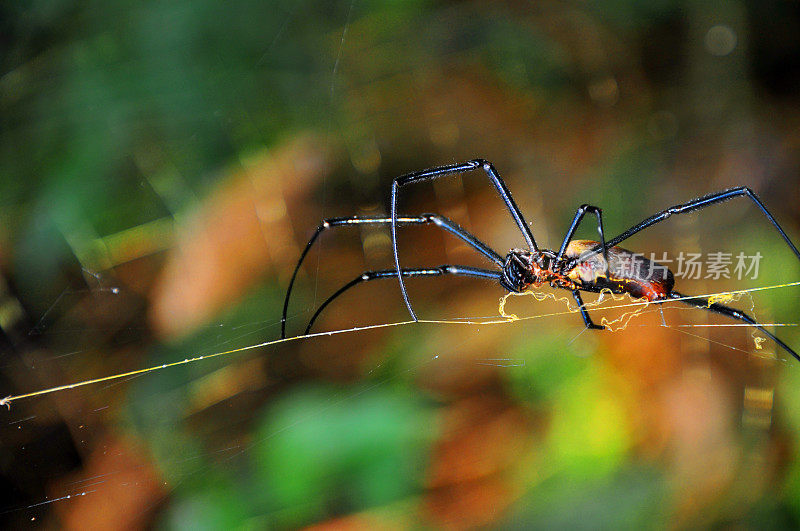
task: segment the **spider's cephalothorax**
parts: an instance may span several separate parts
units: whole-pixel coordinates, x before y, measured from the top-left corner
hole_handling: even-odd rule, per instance
[[[549,282],[553,287],[578,289],[573,282],[564,275],[566,264],[563,260],[558,260],[555,252],[548,250],[530,251],[522,249],[512,249],[505,257],[502,268],[502,275],[500,282],[503,287],[510,291],[520,293],[532,286],[537,287]]]
[[[391,215],[387,217],[367,218],[357,216],[327,219],[321,224],[304,249],[295,267],[286,294],[281,322],[281,336],[285,338],[285,328],[291,290],[302,263],[319,234],[328,228],[372,224],[390,226],[395,268],[365,272],[343,286],[322,303],[311,318],[306,329],[306,334],[324,308],[348,289],[363,282],[384,278],[393,278],[399,281],[401,293],[412,319],[418,320],[405,287],[404,278],[452,275],[494,280],[508,291],[518,292],[547,283],[552,287],[572,291],[586,328],[601,329],[605,327],[593,323],[580,295],[580,291],[623,293],[657,303],[677,299],[691,306],[720,314],[756,327],[800,361],[800,355],[743,312],[717,303],[706,297],[687,297],[673,290],[674,276],[666,267],[646,259],[642,255],[620,248],[618,244],[639,232],[674,215],[691,212],[738,197],[748,197],[770,222],[799,260],[800,252],[752,190],[742,186],[703,196],[658,212],[607,241],[604,235],[601,209],[590,205],[581,205],[577,210],[558,251],[539,249],[531,230],[505,184],[491,163],[481,158],[462,163],[437,167],[403,175],[393,181],[391,192]],[[436,214],[425,214],[414,217],[397,216],[398,189],[403,186],[479,169],[488,176],[524,238],[527,249],[513,249],[504,257],[455,222]],[[494,264],[492,269],[460,265],[445,265],[423,268],[404,268],[400,265],[397,241],[397,227],[403,225],[435,225],[452,234]],[[572,239],[585,214],[596,216],[599,241]]]

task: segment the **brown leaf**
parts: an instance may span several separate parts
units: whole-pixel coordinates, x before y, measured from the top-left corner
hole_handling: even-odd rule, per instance
[[[194,218],[181,229],[157,283],[151,294],[152,302],[150,319],[156,331],[163,336],[172,337],[187,333],[239,298],[274,266],[297,255],[287,214],[287,205],[298,199],[329,171],[330,161],[324,142],[318,137],[304,135],[261,155],[255,163],[230,176],[220,188],[208,197]]]
[[[150,521],[151,515],[165,495],[164,486],[156,470],[151,467],[147,458],[127,439],[107,439],[97,444],[80,476],[61,481],[52,488],[55,497],[62,497],[64,492],[71,492],[71,502],[52,505],[60,518],[60,528],[72,530],[115,529],[137,529],[145,527]]]

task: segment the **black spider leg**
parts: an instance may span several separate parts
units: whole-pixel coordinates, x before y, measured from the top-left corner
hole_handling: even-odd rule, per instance
[[[687,297],[673,290],[668,296],[673,299],[678,299],[682,302],[693,307],[705,309],[746,323],[756,328],[766,335],[800,362],[800,355],[749,316],[743,312],[720,304],[711,302],[707,297]]]
[[[779,233],[795,255],[800,259],[800,252],[777,221],[772,215],[754,192],[749,187],[737,187],[731,189],[707,195],[682,204],[676,205],[661,211],[640,222],[613,239],[605,243],[606,247],[613,247],[635,234],[673,215],[695,211],[733,198],[744,196],[749,197],[767,218]],[[800,361],[800,357],[788,346],[762,327],[751,318],[742,312],[717,304],[708,305],[704,303],[700,305],[687,302],[687,304],[708,309],[755,326]],[[580,257],[585,260],[599,253],[601,249],[594,249]],[[671,297],[675,298],[681,296],[672,291]]]
[[[490,279],[499,281],[502,275],[501,272],[465,266],[453,265],[442,265],[434,268],[421,268],[405,269],[401,270],[401,276],[406,277],[433,276],[452,275],[465,276]],[[346,291],[360,283],[385,278],[396,278],[398,275],[395,269],[390,270],[368,271],[363,273],[343,286],[323,302],[311,318],[305,331],[305,335],[309,334],[311,328],[318,317],[325,308],[334,300]]]
[[[556,258],[556,264],[560,264],[564,254],[576,231],[580,223],[586,214],[590,213],[596,216],[601,249],[605,260],[605,273],[608,277],[609,267],[609,263],[607,250],[604,233],[602,218],[602,210],[595,206],[584,204],[578,208],[569,228],[562,243]],[[578,303],[585,324],[588,329],[605,330],[604,326],[594,324],[591,319],[587,310],[578,291],[574,290],[573,295]],[[571,268],[575,264],[566,264],[565,269]],[[582,259],[582,257],[578,257],[576,260]]]
[[[595,206],[584,204],[579,207],[567,232],[557,255],[556,261],[560,262],[580,223],[583,219],[587,212],[595,215],[597,220],[598,231],[600,238],[600,248],[606,261],[606,273],[608,270],[608,261],[607,246],[605,242],[604,232],[602,218],[602,210]]]
[[[796,256],[800,259],[800,253],[783,229],[752,190],[747,187],[738,187],[698,198],[683,204],[676,205],[651,216],[606,243],[607,248],[617,245],[631,236],[652,225],[668,218],[672,215],[690,212],[740,196],[746,196],[751,199],[773,225]],[[593,250],[582,257],[586,259],[600,252],[599,250]]]
[[[404,185],[438,178],[449,175],[461,173],[480,167],[486,172],[523,235],[530,250],[535,252],[539,250],[532,233],[519,208],[514,201],[509,190],[491,163],[482,159],[475,159],[463,163],[438,167],[411,173],[398,177],[393,182],[391,192],[391,233],[396,272],[404,301],[413,320],[418,320],[410,302],[401,271],[399,260],[396,229],[398,217],[397,212],[397,197],[399,188]]]
[[[584,321],[586,328],[590,329],[601,330],[605,330],[606,327],[601,325],[597,325],[593,322],[587,309],[586,308],[579,291],[577,290],[572,291],[572,292],[581,312],[582,317]]]
[[[326,219],[322,221],[306,245],[296,265],[289,283],[285,297],[281,322],[281,338],[285,338],[285,332],[289,301],[295,280],[302,264],[309,251],[322,232],[329,228],[334,227],[350,226],[370,224],[392,224],[392,218],[366,218],[351,216]],[[423,214],[417,217],[405,217],[396,219],[397,224],[410,225],[435,224],[459,238],[502,268],[503,260],[496,252],[454,222],[442,216],[435,214]]]

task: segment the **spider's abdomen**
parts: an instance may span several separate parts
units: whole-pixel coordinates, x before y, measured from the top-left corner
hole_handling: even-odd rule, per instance
[[[572,240],[568,246],[565,255],[568,260],[577,258],[578,262],[567,274],[568,278],[577,283],[583,290],[598,292],[604,289],[608,289],[615,293],[627,293],[636,298],[646,298],[653,301],[666,299],[674,285],[674,277],[671,271],[665,266],[649,260],[641,255],[619,247],[608,248],[608,274],[606,274],[606,262],[602,254],[595,254],[583,260],[579,257],[584,254],[594,250],[599,246],[599,242],[586,240]]]

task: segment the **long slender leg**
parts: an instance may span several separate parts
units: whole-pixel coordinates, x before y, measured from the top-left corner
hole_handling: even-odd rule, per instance
[[[405,303],[413,320],[418,320],[410,302],[401,271],[398,252],[396,232],[397,220],[397,198],[399,187],[409,184],[430,180],[449,175],[461,173],[481,167],[490,179],[524,237],[528,246],[531,251],[539,251],[532,233],[519,208],[514,201],[509,190],[491,163],[482,159],[476,159],[463,163],[433,168],[400,176],[393,181],[391,192],[391,212],[392,224],[391,233],[396,272],[399,282],[402,295]]]
[[[499,271],[494,271],[466,266],[452,265],[443,265],[433,268],[421,268],[405,269],[401,270],[401,276],[407,277],[454,275],[490,279],[499,281],[502,275]],[[320,314],[328,305],[345,292],[351,288],[361,283],[374,280],[386,278],[397,278],[397,270],[391,269],[390,270],[368,271],[363,273],[343,286],[323,302],[311,318],[304,334],[308,334],[312,326]]]
[[[281,322],[281,338],[285,338],[285,329],[290,297],[296,277],[306,256],[321,233],[330,228],[337,227],[374,224],[392,224],[392,218],[365,218],[353,216],[326,219],[322,221],[306,245],[296,265],[290,280],[285,297]],[[454,222],[443,216],[435,214],[423,214],[417,217],[403,217],[396,220],[399,225],[414,225],[435,224],[459,238],[474,249],[501,267],[503,263],[502,257],[484,243]]]
[[[592,320],[590,316],[588,311],[585,306],[579,291],[575,290],[572,292],[581,312],[582,317],[584,321],[586,328],[591,329],[600,330],[604,330],[605,326],[600,325],[596,325]]]
[[[577,209],[576,213],[559,250],[556,261],[558,262],[562,259],[568,245],[572,239],[576,231],[578,226],[583,219],[586,213],[593,213],[596,217],[602,252],[606,262],[606,267],[608,267],[608,256],[603,227],[602,216],[602,210],[595,206],[584,204]]]
[[[779,233],[795,255],[800,259],[800,252],[783,229],[752,190],[747,187],[738,187],[698,198],[686,203],[673,206],[649,217],[606,243],[607,248],[617,245],[631,236],[652,225],[668,218],[674,214],[678,214],[690,212],[737,197],[745,196],[749,197],[767,218]],[[584,260],[601,251],[595,250],[584,256]]]
[[[708,298],[702,297],[693,297],[689,298],[677,292],[674,291],[670,293],[669,297],[673,299],[680,299],[681,302],[691,306],[708,310],[746,323],[756,328],[769,337],[777,344],[799,361],[800,361],[800,355],[778,338],[767,330],[744,312],[716,303],[710,302]]]

